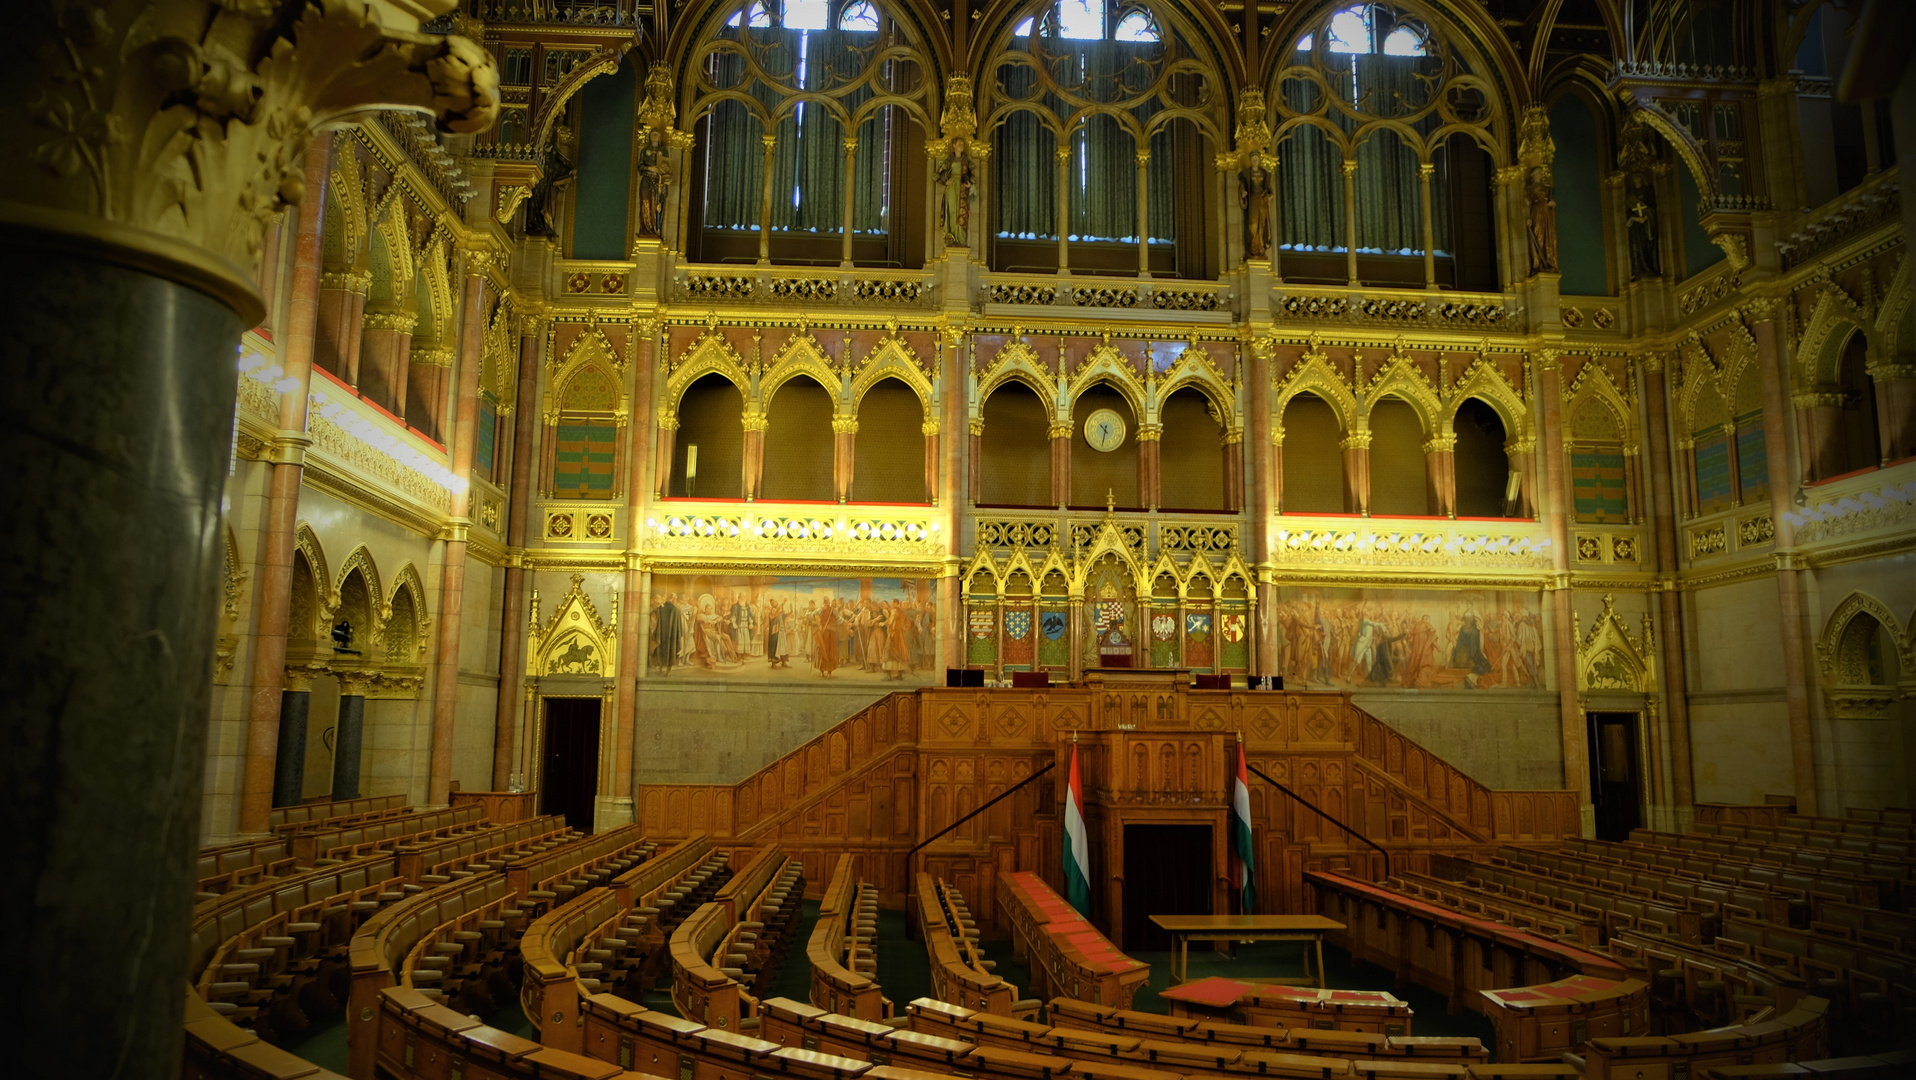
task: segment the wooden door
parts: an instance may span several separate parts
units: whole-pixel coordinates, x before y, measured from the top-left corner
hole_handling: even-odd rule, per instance
[[[1597,839],[1609,841],[1627,841],[1631,829],[1641,826],[1641,769],[1636,737],[1637,713],[1588,713],[1590,754],[1590,781]]]
[[[1150,916],[1162,914],[1212,914],[1212,831],[1209,825],[1142,824],[1124,826],[1123,947],[1129,951],[1162,951],[1171,948],[1169,935],[1150,922]]]
[[[552,698],[544,698],[545,727],[541,801],[541,814],[563,814],[569,827],[587,833],[592,832],[597,790],[599,755],[599,735],[602,701],[598,698]]]

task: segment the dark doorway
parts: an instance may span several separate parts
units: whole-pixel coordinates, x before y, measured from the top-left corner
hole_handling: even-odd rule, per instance
[[[1170,950],[1170,936],[1150,921],[1150,916],[1162,914],[1212,914],[1212,831],[1210,825],[1129,825],[1124,827],[1123,946],[1128,952]]]
[[[1636,733],[1637,713],[1588,713],[1591,789],[1597,839],[1608,841],[1627,841],[1631,830],[1641,826],[1640,812],[1641,798],[1639,761]]]
[[[563,814],[568,826],[586,834],[592,831],[597,787],[601,698],[546,698],[544,751],[541,814]]]

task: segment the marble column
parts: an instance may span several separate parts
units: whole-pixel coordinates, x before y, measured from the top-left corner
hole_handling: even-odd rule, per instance
[[[488,128],[497,117],[497,70],[488,53],[464,38],[414,35],[417,8],[381,4],[388,32],[356,2],[301,6],[296,17],[208,0],[161,0],[143,5],[0,5],[0,36],[11,48],[0,82],[0,145],[13,151],[0,175],[0,247],[11,270],[0,293],[0,364],[14,390],[0,400],[0,622],[14,633],[0,661],[6,693],[0,708],[0,834],[6,838],[9,874],[0,895],[0,953],[16,973],[0,990],[9,1076],[166,1077],[180,1072],[188,949],[223,556],[221,512],[233,442],[239,336],[265,313],[254,274],[262,228],[288,204],[318,197],[302,166],[311,126],[375,106],[424,108],[461,133]],[[255,780],[250,727],[247,785],[257,785],[260,823],[270,802],[281,687],[276,672],[265,707],[264,754]],[[305,435],[284,413],[268,459],[297,464]],[[311,353],[292,333],[278,362],[290,379]],[[293,305],[310,343],[313,291]],[[302,251],[300,277],[318,270]]]
[[[1641,360],[1642,384],[1648,419],[1649,466],[1657,582],[1662,681],[1671,749],[1671,799],[1676,828],[1687,828],[1693,813],[1694,795],[1682,610],[1683,593],[1677,586],[1678,557],[1675,502],[1663,357],[1650,353]]]
[[[768,417],[760,412],[743,417],[742,482],[742,496],[749,501],[756,500],[760,496],[764,457],[765,433],[768,427]],[[839,450],[835,444],[835,456]]]
[[[1224,433],[1221,451],[1223,458],[1224,486],[1224,510],[1231,512],[1240,512],[1244,505],[1244,472],[1243,433],[1240,428]]]
[[[925,500],[934,505],[939,503],[940,484],[939,480],[940,426],[936,420],[927,420],[921,423],[921,431],[925,440],[924,454],[925,480]]]
[[[1800,482],[1805,483],[1827,479],[1844,472],[1844,442],[1842,434],[1842,393],[1827,391],[1797,393],[1793,399],[1799,418],[1798,429],[1802,437]]]
[[[1578,696],[1576,643],[1569,562],[1569,503],[1568,460],[1562,438],[1560,358],[1554,349],[1542,349],[1536,353],[1536,391],[1541,413],[1541,448],[1537,455],[1543,466],[1543,519],[1552,539],[1554,632],[1565,789],[1577,790],[1584,834],[1589,835],[1595,823],[1587,761],[1586,721]]]
[[[438,645],[433,672],[432,730],[427,801],[430,806],[448,803],[454,721],[456,717],[467,547],[471,500],[470,489],[462,486],[453,492],[451,511],[445,533],[445,547],[438,618]],[[457,371],[457,406],[449,441],[454,476],[470,481],[476,452],[478,392],[488,291],[484,270],[494,256],[480,249],[464,252],[467,265]]]
[[[442,346],[414,346],[409,349],[407,369],[407,384],[403,417],[408,425],[433,441],[443,445],[446,413],[451,386],[453,350]]]
[[[1454,451],[1456,439],[1455,433],[1442,433],[1422,445],[1426,457],[1427,499],[1428,513],[1453,519],[1456,514],[1455,460]]]
[[[1068,423],[1053,423],[1048,430],[1051,454],[1050,462],[1051,502],[1061,508],[1069,505],[1071,493],[1071,438],[1073,427]]]
[[[398,418],[405,417],[411,335],[416,323],[416,315],[409,311],[374,310],[366,313],[362,321],[363,328],[358,388],[362,397]]]
[[[310,704],[310,688],[295,689],[289,686],[282,691],[279,723],[277,736],[279,751],[276,755],[272,802],[273,807],[298,805],[302,800],[305,763],[305,746],[307,738]]]
[[[365,709],[365,687],[357,679],[341,678],[335,734],[333,773],[331,798],[335,800],[353,799],[361,796],[361,766]]]
[[[1141,425],[1137,433],[1138,445],[1138,486],[1140,502],[1146,509],[1156,509],[1161,503],[1161,475],[1160,471],[1161,449],[1161,425]]]
[[[658,432],[654,495],[657,499],[670,497],[671,478],[674,466],[675,437],[678,424],[676,416],[661,415],[658,419]]]
[[[284,805],[274,799],[283,694],[299,499],[305,449],[311,441],[305,430],[317,318],[324,202],[330,170],[325,140],[311,146],[304,162],[308,196],[298,208],[293,267],[280,360],[285,376],[296,382],[296,389],[280,396],[277,432],[265,467],[269,470],[259,560],[255,572],[256,619],[244,760],[241,765],[241,800],[238,829],[241,834],[265,834],[272,806]],[[283,748],[304,758],[304,741]]]
[[[1899,363],[1886,362],[1876,366],[1871,372],[1874,379],[1879,410],[1879,429],[1881,433],[1883,461],[1896,462],[1916,455],[1916,356]]]
[[[1270,464],[1267,485],[1270,502],[1270,512],[1274,515],[1281,515],[1283,511],[1284,479],[1283,462],[1283,443],[1284,433],[1281,427],[1274,426],[1271,435]],[[1274,554],[1266,557],[1274,558]]]
[[[968,479],[967,487],[970,502],[975,505],[984,500],[982,488],[984,475],[983,458],[983,421],[978,419],[972,419],[968,425]]]
[[[364,309],[372,275],[367,271],[341,270],[325,272],[319,276],[313,364],[338,377],[350,386],[358,386]],[[329,177],[319,177],[319,183],[329,182]],[[316,182],[309,175],[308,184]]]
[[[1369,509],[1370,485],[1368,451],[1371,433],[1367,430],[1352,430],[1339,444],[1343,452],[1345,512],[1368,517]]]
[[[513,750],[517,741],[516,726],[521,707],[519,700],[524,672],[526,573],[522,558],[512,557],[505,568],[501,620],[500,684],[495,707],[495,739],[493,751],[492,790],[508,790],[513,777]],[[521,334],[517,393],[514,402],[514,420],[506,531],[508,552],[523,552],[534,493],[531,476],[534,425],[537,414],[537,388],[542,336],[537,318],[528,318]]]
[[[843,504],[849,500],[852,492],[856,433],[858,429],[858,422],[855,417],[835,417],[832,422],[834,438],[834,490],[837,501]]]
[[[1755,344],[1762,386],[1766,463],[1769,474],[1777,589],[1779,595],[1778,628],[1781,638],[1786,707],[1791,743],[1792,774],[1798,814],[1818,814],[1818,794],[1810,710],[1807,642],[1803,627],[1802,564],[1794,549],[1794,529],[1785,514],[1793,510],[1791,486],[1780,478],[1789,477],[1788,434],[1785,425],[1785,384],[1788,365],[1778,341],[1775,315],[1779,301],[1757,300],[1745,304],[1742,310]]]

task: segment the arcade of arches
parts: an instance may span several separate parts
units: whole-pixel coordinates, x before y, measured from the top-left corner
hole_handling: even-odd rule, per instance
[[[75,0],[0,15],[37,52],[14,67],[1,233],[34,271],[9,285],[11,367],[29,376],[0,426],[13,460],[3,612],[17,629],[4,821],[26,866],[0,913],[5,950],[61,991],[10,990],[23,1031],[115,1033],[44,1040],[48,1074],[179,1059],[179,955],[104,980],[70,975],[88,960],[145,955],[147,926],[183,931],[195,899],[185,850],[255,844],[303,804],[390,797],[413,816],[483,805],[488,829],[525,817],[600,836],[634,824],[671,844],[697,832],[736,855],[783,836],[873,837],[863,873],[886,905],[917,901],[903,853],[1086,739],[1096,858],[1123,851],[1124,813],[1194,804],[1225,855],[1223,758],[1233,733],[1270,769],[1302,742],[1378,754],[1375,789],[1337,788],[1335,807],[1422,874],[1436,850],[1487,858],[1497,843],[1681,832],[1750,814],[1904,822],[1916,769],[1916,315],[1898,163],[1916,151],[1906,20],[1890,0],[947,0],[152,0],[143,16]],[[273,992],[361,962],[349,915],[247,926],[214,997],[276,1039],[294,1026]],[[935,864],[987,891],[1000,870],[1058,871],[1062,768]],[[1317,909],[1301,874],[1368,866],[1336,829],[1295,838],[1259,789],[1257,835],[1271,822],[1269,912]],[[1524,817],[1482,827],[1405,755]],[[884,745],[900,772],[884,793],[860,767]],[[1153,725],[1194,733],[1187,747],[1141,748]],[[1119,938],[1117,883],[1092,920]],[[836,865],[800,858],[814,899]],[[329,858],[391,848],[369,830]]]

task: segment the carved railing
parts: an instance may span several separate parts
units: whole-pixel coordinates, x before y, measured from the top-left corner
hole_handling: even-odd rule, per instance
[[[1286,322],[1316,322],[1355,326],[1436,328],[1490,332],[1523,332],[1525,308],[1504,293],[1429,292],[1424,290],[1394,290],[1365,287],[1339,289],[1281,287],[1273,290],[1272,315]]]
[[[1901,218],[1900,171],[1891,166],[1857,187],[1806,213],[1791,229],[1788,236],[1776,242],[1784,268],[1792,268],[1852,238]]]
[[[1103,309],[1124,312],[1152,311],[1231,312],[1234,292],[1229,284],[1212,281],[1168,278],[1143,279],[1007,273],[992,273],[980,282],[977,300],[985,304]]]
[[[848,269],[795,266],[767,267],[687,264],[676,267],[669,290],[672,300],[693,304],[748,304],[758,306],[836,306],[861,309],[880,308],[926,308],[932,306],[936,291],[934,275],[926,271],[862,267]]]
[[[1366,712],[1353,708],[1359,727],[1355,748],[1357,755],[1422,800],[1433,810],[1489,842],[1556,840],[1580,834],[1580,812],[1575,790],[1497,791],[1483,785],[1433,753]]]

